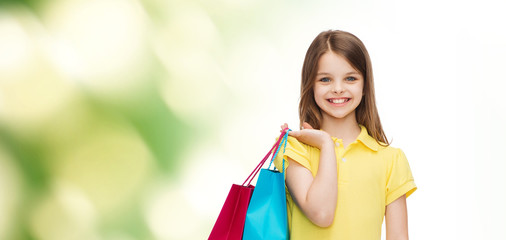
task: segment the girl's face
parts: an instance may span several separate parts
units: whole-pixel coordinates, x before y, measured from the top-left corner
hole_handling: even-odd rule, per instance
[[[350,118],[355,118],[355,110],[360,103],[363,95],[364,80],[362,75],[348,63],[348,61],[343,57],[330,51],[328,51],[321,56],[318,62],[318,66],[317,73],[314,85],[314,93],[315,101],[322,111],[323,121],[330,118],[337,118],[342,119],[352,117]]]

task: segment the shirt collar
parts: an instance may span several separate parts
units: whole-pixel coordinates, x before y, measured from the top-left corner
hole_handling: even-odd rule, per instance
[[[360,124],[359,124],[361,131],[358,137],[357,136],[357,140],[361,142],[366,146],[372,150],[374,151],[378,151],[380,146],[376,140],[368,134],[366,127]]]

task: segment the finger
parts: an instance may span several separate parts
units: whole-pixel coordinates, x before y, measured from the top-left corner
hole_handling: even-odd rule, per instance
[[[305,122],[304,121],[302,125],[304,129],[314,129],[309,123]]]
[[[285,123],[279,127],[281,127],[280,133],[281,132],[283,132],[283,130],[288,129],[288,125],[289,124]]]
[[[296,138],[300,136],[300,131],[290,131],[288,134],[288,135]]]

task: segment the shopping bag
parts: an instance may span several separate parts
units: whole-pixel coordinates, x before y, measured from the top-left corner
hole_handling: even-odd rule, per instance
[[[282,138],[285,134],[286,130],[284,130],[276,142],[262,160],[250,174],[246,180],[244,181],[242,185],[233,184],[212,230],[208,239],[211,240],[241,240],[242,238],[246,214],[254,188],[251,182],[274,150],[277,152]]]
[[[243,236],[243,240],[256,240],[269,239],[278,240],[289,239],[287,219],[287,211],[285,190],[284,163],[285,160],[283,158],[283,173],[275,169],[270,169],[272,162],[277,154],[277,150],[267,169],[261,169],[260,174],[247,211]],[[286,149],[286,145],[288,134],[288,130],[283,138],[281,145]]]
[[[245,186],[233,184],[231,188],[217,220],[209,237],[209,239],[231,239],[229,240],[237,239],[241,239],[243,231],[244,222],[246,213],[254,187],[251,185]]]

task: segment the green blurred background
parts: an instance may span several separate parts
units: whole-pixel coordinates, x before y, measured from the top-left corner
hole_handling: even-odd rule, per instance
[[[506,34],[498,24],[505,21],[499,1],[472,2],[448,1],[371,1],[163,0],[1,0],[0,5],[0,239],[80,240],[187,239],[206,239],[212,227],[232,183],[241,183],[273,142],[283,121],[296,130],[300,71],[306,48],[319,32],[329,29],[343,29],[358,35],[369,49],[375,71],[378,108],[388,136],[406,152],[419,190],[408,200],[411,239],[433,238],[435,233],[442,239],[489,239],[505,237],[506,193],[500,183],[505,181],[506,166],[501,148],[504,143],[506,112],[502,92]]]
[[[249,126],[240,126],[233,113],[246,107],[258,108],[258,104],[270,99],[258,97],[258,93],[275,94],[276,88],[263,90],[263,82],[252,81],[273,67],[277,49],[287,48],[277,29],[285,20],[279,21],[277,14],[283,3],[243,1],[87,0],[1,1],[0,11],[0,239],[39,239],[44,240],[99,239],[203,239],[207,237],[231,183],[239,181],[259,157],[250,157],[247,165],[223,155],[227,148],[239,149],[230,153],[248,154],[232,144],[243,135],[239,132]],[[266,140],[260,147],[266,150],[281,123],[276,119]],[[238,168],[243,170],[238,173],[227,173]]]

